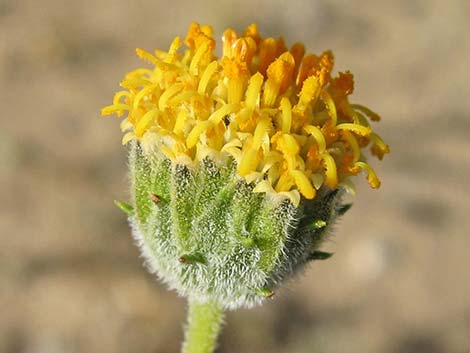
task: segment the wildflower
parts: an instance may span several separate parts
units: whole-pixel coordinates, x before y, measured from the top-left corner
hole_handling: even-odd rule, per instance
[[[128,213],[134,234],[151,269],[172,287],[198,305],[196,310],[221,317],[216,309],[254,305],[271,296],[275,287],[311,260],[328,258],[328,254],[318,250],[331,225],[348,207],[340,203],[343,190],[351,187],[350,177],[365,171],[370,187],[379,188],[380,180],[361,152],[368,147],[380,160],[390,149],[368,123],[380,120],[379,116],[367,107],[349,102],[354,86],[353,75],[348,71],[333,75],[333,54],[329,50],[319,55],[307,54],[303,45],[297,42],[288,50],[283,39],[263,38],[253,23],[240,36],[229,28],[222,35],[222,55],[220,59],[213,54],[216,46],[211,27],[192,23],[184,40],[176,36],[167,51],[137,49],[137,55],[150,65],[127,73],[121,84],[122,90],[116,93],[112,105],[102,108],[102,114],[124,116],[121,126],[124,133],[122,144],[130,144],[131,204],[118,203]]]

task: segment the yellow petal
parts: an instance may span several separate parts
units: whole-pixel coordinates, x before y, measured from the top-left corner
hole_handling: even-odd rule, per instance
[[[158,114],[158,110],[152,110],[143,115],[141,119],[139,121],[136,126],[135,131],[136,136],[141,137],[145,131],[146,131],[148,126],[157,115]]]
[[[358,104],[351,104],[351,107],[362,112],[367,116],[373,121],[380,121],[381,118],[380,117],[377,113],[374,112],[370,109],[362,105]]]
[[[332,156],[327,153],[325,153],[321,156],[325,166],[325,184],[332,189],[336,188],[338,184],[338,180],[337,173],[336,163]]]
[[[316,191],[313,187],[310,181],[304,173],[304,172],[298,170],[294,170],[290,172],[293,176],[295,180],[295,182],[301,194],[307,199],[312,199],[316,196]]]
[[[264,79],[262,75],[258,72],[252,76],[249,82],[249,84],[246,93],[246,98],[245,103],[248,108],[253,109],[254,109],[258,101],[262,84]]]
[[[239,108],[238,104],[227,104],[217,110],[210,116],[208,120],[213,124],[215,125],[219,123],[225,116],[229,115],[234,112]]]
[[[348,123],[343,123],[338,125],[335,127],[339,130],[345,130],[353,132],[361,136],[369,136],[372,131],[370,128],[358,124]]]
[[[209,83],[212,77],[215,73],[218,67],[218,65],[217,61],[212,61],[206,68],[202,76],[198,86],[198,93],[202,94],[206,93],[206,90]]]
[[[239,164],[238,169],[238,173],[241,177],[245,176],[249,173],[255,171],[259,162],[258,154],[258,150],[254,149],[249,149],[249,150],[244,153],[243,153],[241,161]]]
[[[291,129],[292,121],[292,107],[290,101],[287,97],[283,97],[281,100],[280,106],[282,111],[282,131],[285,133],[289,133]]]
[[[304,127],[304,131],[313,136],[318,146],[318,149],[319,153],[323,153],[325,151],[326,147],[326,143],[325,138],[322,132],[318,127],[312,125],[308,125]]]
[[[205,131],[211,126],[212,126],[211,122],[207,121],[203,121],[196,124],[196,125],[191,131],[188,136],[186,140],[186,144],[188,148],[193,148],[197,143],[201,134]]]
[[[342,134],[342,135],[344,139],[349,145],[353,153],[353,162],[355,162],[359,160],[361,154],[359,145],[355,137],[348,131],[343,129]]]
[[[288,134],[282,134],[277,143],[277,150],[278,150],[289,156],[296,156],[299,152],[300,149],[298,144],[296,140],[292,135]]]
[[[119,113],[125,110],[129,110],[129,106],[125,104],[114,104],[102,108],[101,111],[101,115],[105,116],[106,115],[110,115],[114,113]]]
[[[374,170],[367,163],[358,161],[360,162],[355,163],[353,170],[354,172],[354,169],[361,169],[367,172],[367,179],[369,183],[372,188],[379,188],[381,184],[381,183]]]
[[[159,99],[158,106],[161,111],[165,110],[167,106],[169,99],[175,95],[183,89],[183,84],[180,83],[176,83],[170,87],[161,95]]]
[[[328,93],[327,91],[322,91],[320,95],[322,99],[325,104],[327,112],[331,119],[333,123],[333,125],[336,125],[337,121],[337,116],[336,107],[334,102],[332,98]]]

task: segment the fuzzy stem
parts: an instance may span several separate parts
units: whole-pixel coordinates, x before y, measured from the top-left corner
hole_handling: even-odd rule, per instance
[[[216,346],[217,338],[220,331],[221,325],[223,318],[223,312],[217,304],[209,303],[201,304],[193,300],[189,300],[188,321],[185,334],[185,341],[183,345],[182,353],[213,353]]]

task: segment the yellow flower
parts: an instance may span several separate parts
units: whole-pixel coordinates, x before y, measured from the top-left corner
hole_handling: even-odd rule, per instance
[[[377,121],[380,117],[365,106],[348,103],[354,88],[353,76],[348,71],[332,78],[333,55],[329,50],[320,55],[306,54],[304,46],[298,43],[287,49],[283,39],[261,38],[255,24],[250,25],[240,37],[232,28],[225,31],[222,38],[222,58],[218,59],[213,53],[216,46],[211,27],[192,23],[184,42],[186,48],[182,50],[182,40],[176,36],[167,52],[157,50],[152,53],[137,48],[137,55],[151,64],[151,68],[140,68],[127,74],[121,85],[125,89],[115,94],[113,104],[102,109],[102,115],[116,114],[120,116],[127,114],[121,125],[124,132],[123,143],[136,139],[148,147],[157,148],[174,163],[196,164],[207,156],[221,163],[232,157],[238,164],[238,176],[255,185],[254,192],[265,192],[275,197],[288,197],[297,206],[301,195],[307,199],[313,199],[318,189],[324,185],[334,189],[361,171],[366,171],[368,181],[373,188],[379,187],[380,181],[371,167],[365,162],[361,150],[370,145],[372,153],[381,159],[390,149],[371,128],[368,120]]]

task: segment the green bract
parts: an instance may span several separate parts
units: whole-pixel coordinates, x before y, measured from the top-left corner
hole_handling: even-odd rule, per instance
[[[203,303],[207,302],[216,303],[219,307],[233,309],[243,306],[248,307],[261,303],[282,282],[294,274],[311,260],[328,258],[330,254],[318,251],[332,224],[349,207],[341,204],[342,189],[330,190],[324,187],[313,200],[303,199],[297,208],[287,199],[275,201],[264,193],[252,193],[253,187],[236,175],[236,163],[229,158],[224,165],[217,164],[207,157],[194,167],[171,163],[159,150],[144,151],[138,141],[131,144],[129,157],[132,197],[132,211],[129,217],[135,238],[150,269],[172,288],[191,300]]]

